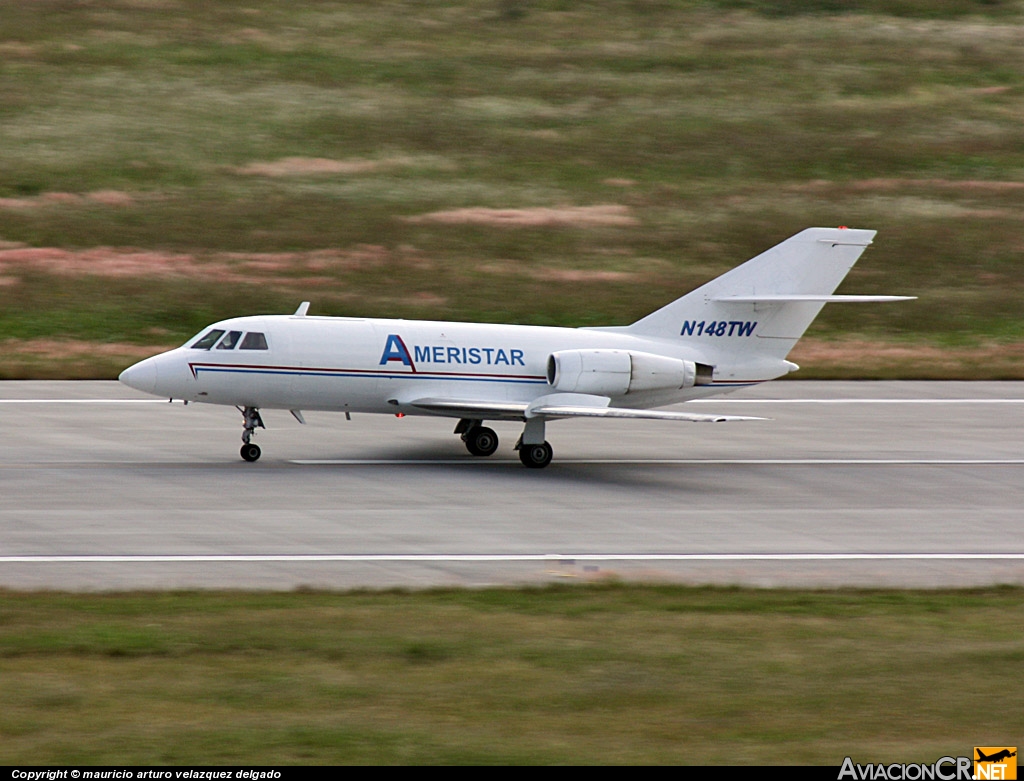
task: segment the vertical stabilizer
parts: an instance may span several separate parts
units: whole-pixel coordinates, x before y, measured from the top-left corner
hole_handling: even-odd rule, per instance
[[[726,350],[731,354],[782,360],[828,301],[892,300],[896,297],[834,296],[834,291],[872,240],[876,231],[839,228],[809,228],[627,327],[627,332],[665,338],[679,337],[700,339],[703,346],[712,351]]]

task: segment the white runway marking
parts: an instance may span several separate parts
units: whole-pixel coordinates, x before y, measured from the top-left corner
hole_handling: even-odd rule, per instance
[[[567,459],[558,459],[555,463],[561,465],[658,465],[701,466],[705,465],[774,466],[868,465],[873,466],[913,465],[934,466],[960,465],[979,466],[1002,465],[1024,465],[1024,459],[842,459],[799,458],[789,459]],[[453,465],[469,466],[484,465],[517,465],[520,461],[509,459],[460,458],[456,459],[292,459],[290,463],[302,466],[390,466]]]
[[[685,553],[533,554],[202,554],[130,555],[26,555],[0,556],[0,564],[33,563],[234,563],[257,562],[280,563],[324,562],[371,563],[426,562],[468,563],[479,562],[537,562],[560,563],[618,561],[667,562],[730,561],[861,561],[1020,560],[1024,561],[1024,553],[775,553],[689,554]]]
[[[955,405],[972,404],[1024,404],[1024,399],[1004,399],[1000,398],[982,399],[959,398],[955,399],[907,399],[885,398],[849,398],[827,399],[770,399],[705,398],[689,400],[686,404],[720,403],[725,404],[876,404],[951,404]]]
[[[0,399],[0,404],[142,404],[161,403],[166,404],[171,403],[164,399],[90,399]]]

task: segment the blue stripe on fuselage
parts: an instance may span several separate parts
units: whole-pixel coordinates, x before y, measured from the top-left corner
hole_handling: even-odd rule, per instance
[[[546,379],[537,377],[481,375],[445,374],[433,374],[425,372],[396,372],[353,370],[303,370],[280,368],[268,368],[192,365],[193,372],[197,377],[201,372],[217,373],[260,374],[278,376],[303,376],[314,377],[411,379],[441,381],[458,381],[547,385]]]

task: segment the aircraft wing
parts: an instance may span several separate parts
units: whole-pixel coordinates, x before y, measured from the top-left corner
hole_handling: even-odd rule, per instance
[[[539,417],[548,419],[582,417],[670,420],[689,422],[724,422],[766,420],[760,417],[698,414],[672,411],[610,407],[610,397],[572,393],[557,393],[541,397],[531,402],[499,402],[435,398],[425,398],[406,402],[411,406],[433,413],[446,416],[495,420],[522,420]]]
[[[756,417],[696,414],[662,410],[610,407],[610,397],[573,393],[557,393],[538,398],[531,403],[526,413],[526,417],[562,418],[579,417],[620,418],[667,420],[673,420],[691,422],[725,422],[745,420],[764,420]]]
[[[582,406],[574,406],[553,404],[531,407],[531,417],[559,418],[582,417],[621,418],[667,420],[690,422],[725,422],[767,420],[766,418],[747,416],[693,414],[680,412],[611,407],[602,408]]]

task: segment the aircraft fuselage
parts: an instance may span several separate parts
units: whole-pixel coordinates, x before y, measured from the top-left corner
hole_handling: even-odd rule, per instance
[[[553,392],[547,376],[549,355],[560,350],[611,349],[657,354],[702,363],[711,361],[708,352],[678,341],[639,337],[609,330],[423,321],[295,316],[251,316],[221,321],[206,330],[264,334],[266,349],[251,349],[185,346],[145,360],[125,372],[121,380],[146,392],[175,399],[247,407],[381,413],[431,414],[405,403],[426,396],[529,402]],[[642,391],[625,394],[617,400],[623,407],[652,408],[732,390],[772,376],[753,376],[694,387]],[[774,377],[789,370],[781,362]]]

